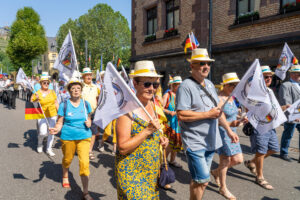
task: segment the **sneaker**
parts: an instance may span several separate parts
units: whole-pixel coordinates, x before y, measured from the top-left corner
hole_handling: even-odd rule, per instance
[[[280,158],[288,162],[292,162],[292,159],[287,155],[280,155]]]
[[[104,145],[99,144],[98,149],[100,152],[104,152]]]
[[[49,149],[45,152],[51,157],[56,155],[55,154],[52,150],[53,149]]]
[[[41,146],[39,147],[37,147],[37,151],[38,153],[42,153],[43,151],[43,147]]]

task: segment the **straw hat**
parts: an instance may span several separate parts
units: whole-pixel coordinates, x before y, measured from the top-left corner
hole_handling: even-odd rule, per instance
[[[227,73],[222,76],[222,81],[223,79],[222,85],[228,84],[231,83],[236,83],[240,82],[240,81],[236,73],[234,72],[230,73]]]
[[[289,71],[290,73],[294,73],[298,72],[299,74],[300,70],[300,65],[293,65]]]
[[[42,74],[40,78],[40,82],[45,81],[51,81],[49,80],[50,76],[48,74],[48,72],[42,72]]]
[[[92,72],[90,68],[86,67],[87,68],[83,68],[82,76],[83,75],[88,74],[92,74]]]
[[[100,77],[101,76],[105,74],[105,71],[101,71],[100,73]]]
[[[134,70],[130,70],[129,76],[134,75]]]
[[[171,85],[173,82],[173,78],[170,74],[169,76],[169,80],[168,85]]]
[[[182,79],[181,76],[175,76],[173,79],[172,84],[177,83],[182,83]]]
[[[76,78],[77,77],[72,77],[66,87],[68,91],[69,91],[72,85],[75,84],[80,84],[81,86],[81,88],[83,88],[83,84],[80,79]]]
[[[262,73],[270,73],[274,74],[274,73],[270,68],[269,66],[265,65],[266,66],[261,66]]]
[[[130,75],[131,78],[138,77],[164,77],[161,75],[157,74],[156,70],[155,69],[153,61],[145,60],[143,61],[139,61],[135,63],[134,72],[132,75]]]
[[[209,56],[206,48],[197,48],[192,50],[192,54],[191,59],[187,59],[188,62],[192,63],[205,61],[208,62],[212,62],[216,60],[210,58]]]

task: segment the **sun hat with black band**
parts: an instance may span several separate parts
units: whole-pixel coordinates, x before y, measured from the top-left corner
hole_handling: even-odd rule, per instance
[[[236,83],[240,82],[240,80],[235,72],[230,72],[232,73],[227,73],[222,76],[222,78],[223,82],[220,84],[224,85],[232,83]]]
[[[142,77],[164,77],[161,75],[157,74],[156,70],[155,69],[153,61],[147,60],[142,60],[144,61],[139,61],[135,63],[134,71],[132,75],[131,73],[130,76],[131,78]]]
[[[208,62],[214,62],[215,60],[210,58],[208,54],[208,52],[206,48],[195,48],[197,49],[193,49],[192,52],[191,59],[187,59],[187,61],[191,63]]]

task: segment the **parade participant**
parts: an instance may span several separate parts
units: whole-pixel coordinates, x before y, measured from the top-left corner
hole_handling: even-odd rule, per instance
[[[70,95],[70,99],[60,104],[58,112],[58,119],[56,124],[54,128],[50,128],[50,134],[58,134],[61,130],[62,154],[63,152],[62,166],[63,170],[62,179],[62,188],[70,188],[70,185],[68,175],[69,168],[76,152],[79,160],[80,174],[83,187],[83,200],[92,200],[92,198],[89,194],[88,189],[88,185],[90,172],[89,167],[89,152],[91,137],[92,134],[90,129],[91,125],[91,118],[90,114],[92,110],[90,104],[82,99],[81,98],[82,90],[84,85],[76,78],[72,78],[67,86],[67,90],[69,91]],[[85,109],[89,117],[86,120]]]
[[[165,130],[165,134],[168,136],[169,142],[166,153],[167,159],[169,154],[171,154],[169,164],[175,167],[179,168],[183,167],[180,164],[175,161],[176,155],[182,148],[182,145],[180,133],[180,127],[178,121],[175,107],[176,93],[179,86],[182,82],[182,78],[179,76],[175,76],[173,80],[170,84],[170,91],[166,93],[163,97],[163,101],[164,113],[165,113],[168,120],[168,122],[166,125]]]
[[[228,190],[226,183],[226,176],[228,168],[243,163],[243,157],[241,147],[239,142],[235,143],[232,143],[225,130],[223,127],[219,127],[220,134],[222,139],[223,145],[222,147],[218,149],[219,159],[219,164],[218,168],[211,171],[212,174],[215,179],[218,186],[220,186],[219,193],[223,195],[227,199],[236,199],[234,195]],[[239,111],[234,101],[233,97],[230,96],[235,87],[240,81],[236,73],[228,73],[224,74],[222,78],[223,80],[222,84],[223,88],[219,93],[219,99],[221,103],[220,105],[223,106],[227,99],[230,98],[225,105],[223,111],[226,117],[227,121],[233,132],[237,132],[236,128],[244,121],[245,122],[248,120],[242,119],[237,121],[237,118]]]
[[[65,87],[65,82],[62,80],[60,80],[59,83],[58,95],[57,96],[59,105],[62,101],[63,102],[70,98],[70,97],[69,93]]]
[[[192,54],[191,59],[188,59],[192,70],[191,77],[182,82],[178,89],[176,97],[176,104],[177,116],[180,122],[182,141],[187,157],[189,170],[192,177],[192,180],[190,184],[190,200],[202,199],[206,187],[210,179],[210,168],[215,150],[222,146],[222,140],[218,129],[219,124],[224,127],[228,135],[235,144],[239,139],[236,133],[231,130],[224,115],[221,111],[220,106],[217,105],[219,101],[214,85],[207,79],[206,79],[210,71],[210,65],[214,60],[210,58],[206,49],[200,48],[192,49]]]
[[[15,96],[14,89],[13,85],[14,87],[14,83],[11,79],[11,75],[8,79],[5,75],[4,82],[4,89],[6,93],[7,101],[7,105],[10,110],[11,108],[15,109]]]
[[[116,171],[118,199],[120,200],[133,199],[139,200],[148,199],[159,199],[159,193],[157,185],[157,181],[160,164],[160,160],[159,145],[161,144],[164,149],[168,144],[168,139],[161,136],[159,130],[161,127],[154,110],[153,98],[155,91],[159,85],[159,77],[162,77],[156,73],[154,65],[152,61],[138,61],[135,65],[135,71],[133,75],[130,76],[134,78],[133,84],[136,90],[136,96],[144,106],[154,120],[152,122],[142,108],[135,109],[133,112],[122,116],[117,119],[117,142],[118,150],[117,150],[115,166]]]
[[[84,68],[83,71],[82,76],[84,83],[83,82],[84,85],[82,93],[82,98],[90,103],[92,110],[91,117],[92,121],[94,117],[94,113],[97,106],[97,100],[100,93],[100,91],[95,84],[92,83],[92,72],[90,68]],[[92,134],[90,150],[89,155],[91,160],[95,159],[95,157],[93,153],[93,148],[95,141],[95,139],[96,135],[100,135],[98,128],[94,123],[92,123],[91,128]]]
[[[3,101],[3,97],[4,83],[3,77],[1,74],[0,83],[0,103],[4,102]]]
[[[300,65],[293,65],[289,71],[290,73],[290,80],[283,83],[280,88],[279,93],[279,101],[281,105],[291,105],[299,99],[300,99]],[[285,122],[284,125],[284,130],[281,138],[280,157],[284,160],[291,162],[292,160],[288,155],[288,149],[295,129],[296,127],[299,133],[300,131],[300,119],[296,119],[295,123],[291,122]],[[299,140],[299,149],[300,147],[300,138]],[[298,162],[300,163],[300,154]]]
[[[113,132],[113,138],[112,142],[113,144],[113,148],[112,155],[115,155],[117,149],[116,132],[116,120],[114,120],[108,124],[104,130],[104,132],[102,138],[102,139],[99,143],[99,144],[98,148],[100,152],[103,152],[104,150],[104,143]]]
[[[50,84],[48,73],[43,73],[40,80],[41,89],[37,91],[33,96],[32,94],[31,101],[33,102],[37,102],[39,101],[46,118],[42,119],[38,119],[38,141],[37,152],[42,154],[43,150],[43,139],[48,135],[46,152],[49,156],[55,156],[55,154],[52,150],[53,140],[54,142],[54,136],[50,134],[48,134],[48,128],[50,128],[54,127],[56,122],[57,116],[58,103],[57,102],[57,97],[54,91],[49,89],[49,82]],[[47,123],[48,122],[50,127],[48,127]]]
[[[265,189],[270,190],[274,190],[273,186],[269,183],[267,181],[264,177],[263,172],[264,159],[275,153],[279,152],[279,146],[277,137],[275,129],[272,129],[265,133],[261,133],[255,130],[254,131],[250,136],[251,150],[255,155],[253,159],[252,160],[248,160],[244,162],[245,166],[250,170],[250,172],[256,176],[256,183]],[[268,87],[271,85],[273,76],[274,74],[269,67],[270,66],[261,66],[262,71],[264,78],[266,86]],[[275,96],[273,92],[270,88],[268,88],[269,94],[275,97]],[[284,110],[286,109],[286,106],[284,106],[280,107]]]
[[[34,90],[32,92],[34,93],[41,89],[40,79],[39,75],[38,77],[37,75],[34,83]],[[49,87],[48,87],[50,90],[54,90],[55,91],[53,87],[53,85],[50,80],[49,78]],[[44,76],[48,76],[48,72],[42,72],[41,78],[42,77]]]

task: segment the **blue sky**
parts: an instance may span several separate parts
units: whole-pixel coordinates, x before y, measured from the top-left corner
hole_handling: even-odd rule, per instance
[[[84,14],[90,9],[94,6],[99,3],[105,3],[109,5],[116,11],[120,11],[122,15],[126,17],[131,29],[131,0],[0,0],[0,27],[5,26],[10,26],[14,21],[17,10],[26,6],[32,7],[40,16],[41,20],[40,23],[44,26],[47,36],[55,36],[59,28],[62,24],[66,23],[69,18],[75,19]]]

